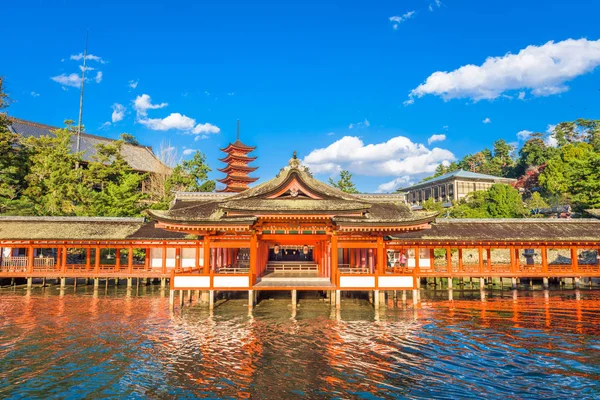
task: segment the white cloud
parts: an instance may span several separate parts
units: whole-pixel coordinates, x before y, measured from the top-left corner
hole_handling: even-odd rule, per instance
[[[370,123],[367,118],[366,120],[360,122],[354,123],[350,123],[348,127],[350,129],[365,127],[370,127]]]
[[[102,64],[103,64],[107,63],[100,57],[92,54],[87,54],[86,56],[86,60],[89,60],[98,62]],[[77,61],[83,60],[84,56],[83,52],[75,55],[71,55],[69,59]]]
[[[434,0],[434,2],[430,4],[429,5],[428,7],[429,11],[434,11],[434,8],[438,8],[441,7],[443,3],[439,0]]]
[[[556,127],[556,125],[550,124],[547,125],[546,133],[548,134],[545,140],[545,144],[552,147],[556,147],[558,146],[558,142],[554,136],[553,137],[554,130]]]
[[[528,130],[522,130],[517,133],[517,138],[521,141],[526,141],[530,137],[533,132]]]
[[[404,14],[400,16],[393,16],[389,18],[389,22],[393,22],[393,29],[396,30],[398,29],[398,25],[408,19],[412,18],[415,14],[416,13],[413,9],[413,11],[409,11]]]
[[[138,85],[139,81],[140,80],[131,80],[128,82],[128,86],[133,89],[136,89]]]
[[[409,186],[413,184],[413,179],[409,176],[403,176],[386,183],[380,184],[378,187],[377,192],[380,193],[392,192],[396,190],[401,187],[405,187]]]
[[[446,139],[446,135],[444,134],[434,134],[428,138],[428,144],[430,145],[435,142],[439,142],[447,140]]]
[[[406,106],[414,104],[414,98],[410,98],[408,99],[402,103],[404,104],[402,105]]]
[[[195,123],[194,119],[186,116],[179,113],[171,113],[170,115],[164,118],[155,118],[139,119],[138,122],[139,122],[147,127],[152,130],[165,131],[173,129],[185,131],[191,131],[194,127]]]
[[[96,83],[100,83],[102,81],[103,75],[102,71],[98,71],[95,78]]]
[[[448,125],[444,125],[443,128],[444,130],[448,130],[449,128],[449,126]]]
[[[114,103],[112,107],[113,111],[111,116],[112,122],[113,123],[119,122],[119,121],[123,120],[125,115],[126,109],[126,107],[118,103]]]
[[[482,123],[487,124],[491,123],[491,119],[488,117],[486,117],[482,122]]]
[[[203,134],[204,135],[200,135],[196,136],[194,140],[197,141],[204,139],[208,139],[209,137],[209,135]]]
[[[39,97],[40,95],[40,94],[34,91],[30,92],[30,95],[33,97]]]
[[[565,83],[579,76],[590,72],[600,65],[600,40],[594,41],[569,39],[559,42],[550,41],[540,46],[531,45],[515,54],[510,53],[499,57],[488,57],[481,66],[469,64],[452,71],[438,71],[429,76],[426,81],[410,92],[410,98],[419,98],[426,95],[435,95],[447,100],[459,98],[469,98],[475,101],[496,99],[508,91],[529,89],[533,96],[549,96],[569,90]]]
[[[111,127],[111,122],[107,121],[105,122],[101,125],[99,129],[102,130],[103,130],[109,127],[110,125]]]
[[[200,123],[196,125],[192,131],[193,134],[216,134],[220,132],[220,128],[216,126],[209,123],[200,124]]]
[[[86,66],[85,69],[85,71],[91,71],[95,70],[95,68],[88,66]],[[80,65],[79,67],[82,72],[84,69],[83,65]]]
[[[449,162],[455,160],[454,154],[448,150],[437,148],[429,149],[422,144],[413,143],[409,138],[401,136],[394,137],[386,142],[374,144],[366,144],[356,136],[346,136],[323,148],[315,149],[302,160],[315,173],[335,173],[343,169],[359,175],[378,176],[415,176],[433,173],[438,165],[443,162]]]
[[[193,154],[198,150],[195,149],[187,148],[183,150],[183,155],[186,156]]]
[[[63,74],[57,76],[51,77],[52,80],[60,84],[64,87],[66,87],[66,86],[79,88],[81,85],[81,77],[76,73],[72,73],[68,75],[67,75],[63,73]]]
[[[331,132],[327,133],[327,136],[330,136],[335,135],[335,132]]]
[[[143,117],[147,115],[147,109],[158,109],[166,107],[169,103],[152,104],[151,98],[148,94],[143,94],[136,97],[134,101],[134,108],[138,114],[138,118]]]
[[[520,100],[524,100],[526,95],[527,94],[523,91],[521,91],[520,93],[519,91],[518,98]]]
[[[235,94],[235,92],[231,92],[227,93],[227,96],[234,96]]]

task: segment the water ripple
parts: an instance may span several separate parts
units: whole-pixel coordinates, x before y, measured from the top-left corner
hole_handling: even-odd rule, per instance
[[[455,293],[453,302],[439,293],[423,293],[423,302],[416,307],[391,302],[385,310],[375,311],[365,300],[345,299],[340,314],[327,304],[312,298],[303,299],[294,317],[288,299],[263,300],[250,316],[243,300],[227,300],[211,313],[204,307],[195,305],[173,313],[169,311],[166,293],[151,287],[132,294],[120,289],[96,292],[86,287],[75,292],[52,289],[0,291],[0,398],[198,398],[362,398],[505,398],[512,399],[577,397],[583,399],[600,397],[600,293],[592,291],[489,292],[483,300],[474,292]]]

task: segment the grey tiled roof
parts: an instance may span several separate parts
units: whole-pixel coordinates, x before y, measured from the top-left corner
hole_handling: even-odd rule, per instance
[[[132,169],[142,172],[164,172],[167,167],[155,156],[150,147],[142,146],[137,146],[125,143],[122,147],[121,153]],[[11,124],[10,129],[14,132],[26,137],[37,137],[50,135],[52,130],[58,129],[54,127],[20,119],[11,118]],[[96,153],[95,145],[99,144],[108,144],[114,142],[115,140],[82,132],[80,140],[80,149],[83,153],[83,160],[89,162]],[[71,147],[73,152],[76,151],[76,134],[71,138]]]

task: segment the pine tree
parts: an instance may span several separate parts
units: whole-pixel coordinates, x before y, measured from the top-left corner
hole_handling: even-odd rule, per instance
[[[329,178],[329,184],[334,187],[344,192],[354,194],[359,193],[355,186],[355,185],[352,181],[352,174],[346,170],[342,170],[340,173],[340,179],[336,182],[331,178]]]

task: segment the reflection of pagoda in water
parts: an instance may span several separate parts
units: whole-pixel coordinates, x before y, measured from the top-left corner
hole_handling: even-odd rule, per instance
[[[217,181],[226,185],[224,189],[216,190],[219,192],[241,192],[247,189],[249,184],[255,182],[258,178],[247,176],[258,168],[247,165],[256,159],[256,157],[249,157],[248,154],[252,152],[255,148],[244,144],[240,140],[240,123],[238,119],[237,128],[237,137],[235,142],[230,144],[225,148],[220,150],[227,154],[227,156],[218,160],[227,164],[227,166],[218,170],[226,174],[226,177]]]

